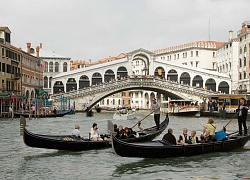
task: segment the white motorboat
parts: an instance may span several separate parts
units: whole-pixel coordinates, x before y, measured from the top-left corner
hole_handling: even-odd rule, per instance
[[[136,112],[134,111],[130,111],[132,112],[126,113],[124,114],[119,111],[118,111],[113,115],[113,119],[116,120],[129,120],[136,119]]]

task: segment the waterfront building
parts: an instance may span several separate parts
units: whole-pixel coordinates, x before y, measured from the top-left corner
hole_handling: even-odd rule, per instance
[[[250,92],[250,80],[249,82],[250,74],[250,17],[249,19],[243,22],[242,24],[241,31],[240,29],[237,33],[237,38],[239,38],[239,42],[238,57],[239,55],[238,64],[238,75],[239,79],[238,84],[238,89],[242,91],[249,92]]]
[[[43,71],[41,61],[39,57],[39,52],[40,48],[38,45],[35,49],[31,47],[31,43],[27,43],[27,51],[22,51],[22,96],[25,96],[28,101],[33,100],[39,93],[43,93]]]
[[[180,45],[170,47],[156,50],[152,51],[152,52],[156,54],[155,57],[160,58],[158,59],[169,61],[181,63],[184,65],[189,65],[189,66],[201,68],[216,71],[217,69],[217,64],[216,66],[217,59],[217,55],[216,55],[218,48],[224,44],[224,42],[208,41],[195,41],[197,42],[188,43]]]
[[[42,43],[40,43],[40,57],[42,61],[43,69],[43,80],[44,84],[43,85],[43,89],[49,94],[51,94],[51,90],[52,86],[51,87],[52,78],[56,75],[63,72],[67,72],[70,71],[71,67],[70,66],[70,60],[71,58],[57,54],[53,50],[52,52],[44,50],[43,47]]]
[[[229,31],[229,40],[225,44],[221,46],[218,50],[217,57],[218,55],[217,64],[217,68],[218,72],[224,73],[230,76],[232,80],[232,91],[231,93],[239,94],[250,91],[250,81],[249,83],[250,68],[250,20],[247,20],[242,23],[241,31],[240,29],[237,33],[237,37],[233,38],[233,31]]]
[[[219,48],[217,52],[217,71],[221,73],[224,73],[230,76],[232,80],[232,92],[229,93],[231,93],[235,92],[238,88],[239,75],[238,70],[238,57],[239,41],[239,37],[233,38],[233,31],[229,31],[229,38],[228,42],[227,42],[220,47]]]
[[[21,74],[22,62],[21,64],[22,53],[19,49],[11,45],[11,32],[9,28],[7,27],[0,27],[0,70],[1,74],[0,79],[1,87],[1,91],[5,91],[11,94],[16,94],[21,95],[21,88],[22,84],[21,79]]]

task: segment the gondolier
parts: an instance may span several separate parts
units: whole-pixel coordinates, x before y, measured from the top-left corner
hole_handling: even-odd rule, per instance
[[[152,101],[151,107],[151,111],[154,111],[154,120],[156,124],[158,130],[160,127],[160,105],[157,101],[156,103],[156,98],[153,98]]]
[[[238,121],[239,131],[239,135],[242,135],[242,124],[244,128],[244,135],[247,135],[247,130],[246,121],[248,109],[249,109],[246,103],[245,104],[245,100],[246,99],[242,98],[240,99],[240,103],[237,110],[235,111],[239,112],[238,115]]]

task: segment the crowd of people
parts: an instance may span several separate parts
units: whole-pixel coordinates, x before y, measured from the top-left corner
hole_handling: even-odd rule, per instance
[[[202,135],[201,133],[200,138],[196,135],[196,131],[192,130],[189,136],[188,134],[188,130],[187,128],[183,128],[183,130],[182,134],[180,134],[178,139],[177,141],[175,137],[173,134],[173,129],[169,128],[168,131],[168,133],[163,136],[162,140],[173,145],[185,145],[189,144],[206,143],[216,141],[215,134],[216,126],[214,122],[213,118],[209,118],[207,123],[204,125]]]

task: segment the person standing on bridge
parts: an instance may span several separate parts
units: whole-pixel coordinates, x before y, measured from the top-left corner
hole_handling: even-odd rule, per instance
[[[156,103],[156,98],[153,98],[152,101],[151,108],[151,112],[154,111],[154,120],[156,124],[158,130],[159,128],[160,130],[160,105],[157,101]]]

